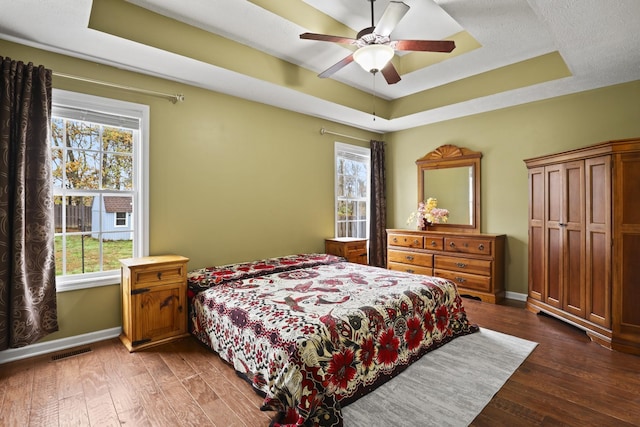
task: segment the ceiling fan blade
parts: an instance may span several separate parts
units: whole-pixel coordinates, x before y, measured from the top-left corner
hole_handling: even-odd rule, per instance
[[[352,38],[337,36],[322,34],[310,33],[306,33],[300,34],[300,39],[305,39],[323,41],[333,42],[347,44],[354,44],[358,41]]]
[[[388,37],[402,18],[403,18],[410,8],[409,6],[402,2],[396,1],[391,1],[374,29],[374,33],[379,36]]]
[[[329,77],[342,68],[347,65],[353,62],[353,54],[351,54],[346,57],[318,75],[318,77],[323,78]]]
[[[438,41],[440,40],[398,40],[396,41],[392,41],[388,44],[396,50],[403,51],[419,51],[442,52],[451,52],[455,47],[455,42],[446,40]]]
[[[388,84],[394,84],[400,81],[401,79],[395,67],[391,61],[389,61],[385,67],[380,71],[383,75]]]

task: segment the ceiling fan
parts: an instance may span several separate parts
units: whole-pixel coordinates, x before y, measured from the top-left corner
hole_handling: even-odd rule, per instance
[[[377,24],[374,27],[374,11],[373,4],[375,0],[369,0],[371,4],[371,26],[360,31],[355,39],[347,37],[312,33],[302,33],[299,38],[304,39],[333,42],[358,46],[357,50],[318,75],[321,78],[329,77],[342,68],[354,61],[360,64],[365,70],[375,74],[380,70],[388,84],[394,84],[401,80],[399,75],[391,60],[396,51],[410,51],[451,52],[455,47],[455,41],[439,40],[390,40],[390,34],[411,7],[400,1],[391,1]]]

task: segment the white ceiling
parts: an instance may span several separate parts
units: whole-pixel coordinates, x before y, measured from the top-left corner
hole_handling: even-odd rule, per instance
[[[391,119],[379,117],[374,121],[370,112],[362,111],[297,90],[181,55],[88,28],[92,0],[0,0],[0,38],[104,64],[161,77],[382,133],[410,128],[422,125],[548,98],[640,79],[640,0],[404,0],[411,8],[392,34],[392,39],[445,39],[462,30],[468,32],[481,44],[480,48],[403,75],[399,84],[387,85],[381,75],[372,76],[353,63],[334,74],[332,78],[362,91],[373,92],[383,99],[394,100],[558,50],[572,76],[437,107]],[[317,73],[321,72],[350,53],[347,47],[333,43],[298,39],[301,32],[323,32],[306,28],[245,0],[129,0],[134,4],[249,46]],[[286,0],[292,2],[304,2],[357,32],[371,24],[369,0]],[[390,0],[376,0],[374,17],[377,22]]]

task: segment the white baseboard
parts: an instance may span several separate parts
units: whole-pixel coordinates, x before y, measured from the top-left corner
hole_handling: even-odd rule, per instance
[[[27,358],[55,352],[69,348],[76,347],[116,337],[120,335],[122,327],[108,329],[89,333],[40,343],[33,344],[28,346],[15,349],[8,349],[0,352],[0,364],[6,363]]]
[[[505,293],[505,298],[508,299],[516,300],[525,302],[528,294],[526,294],[507,291]]]

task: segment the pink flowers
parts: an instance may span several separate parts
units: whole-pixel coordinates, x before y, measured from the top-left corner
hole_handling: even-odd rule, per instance
[[[447,209],[437,208],[438,202],[436,198],[428,198],[426,202],[419,202],[417,211],[411,213],[407,221],[407,224],[415,223],[419,229],[423,227],[423,220],[426,220],[428,223],[433,224],[446,223],[448,220],[449,212]]]

